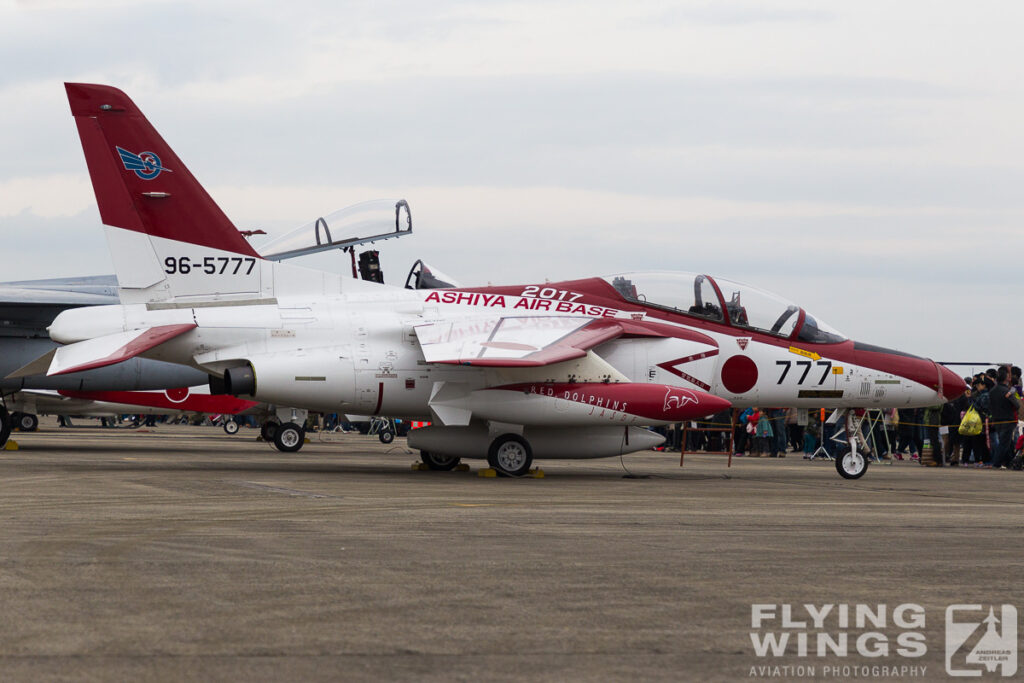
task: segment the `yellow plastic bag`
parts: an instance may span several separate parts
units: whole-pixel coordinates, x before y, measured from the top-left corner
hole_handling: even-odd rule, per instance
[[[980,434],[983,426],[981,416],[972,405],[968,410],[964,416],[958,429],[960,435],[972,436]]]

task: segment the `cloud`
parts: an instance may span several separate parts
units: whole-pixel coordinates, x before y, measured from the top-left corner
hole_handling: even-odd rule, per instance
[[[986,317],[1016,305],[1003,273],[1017,270],[1024,142],[1018,131],[1024,108],[1018,29],[1024,8],[1006,1],[934,10],[932,2],[824,6],[811,1],[587,2],[304,2],[286,9],[270,0],[151,2],[49,0],[0,4],[0,129],[0,227],[5,243],[4,270],[23,278],[110,270],[80,148],[61,85],[65,80],[114,83],[130,94],[239,226],[284,230],[345,205],[380,196],[406,196],[413,208],[415,235],[381,246],[386,276],[398,279],[418,255],[467,282],[538,281],[646,268],[704,270],[780,291],[856,337],[913,351],[960,358],[979,344],[979,333],[955,322],[965,314]],[[994,355],[1013,357],[1007,340],[1021,337],[1020,323],[999,319],[999,330],[984,342]],[[342,270],[348,263],[334,254],[321,257],[325,267]]]

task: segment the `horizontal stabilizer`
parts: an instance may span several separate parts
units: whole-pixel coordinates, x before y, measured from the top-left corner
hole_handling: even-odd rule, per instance
[[[194,323],[167,325],[106,335],[60,347],[9,375],[8,378],[13,378],[45,373],[49,376],[68,374],[112,365],[128,360],[187,332],[197,327]],[[45,364],[47,358],[49,363]]]

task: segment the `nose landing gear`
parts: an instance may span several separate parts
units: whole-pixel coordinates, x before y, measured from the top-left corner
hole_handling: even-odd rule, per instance
[[[869,449],[863,435],[861,428],[864,417],[855,415],[853,410],[847,409],[845,417],[846,421],[845,425],[847,438],[851,451],[836,458],[835,462],[838,473],[845,479],[858,479],[864,475],[868,467],[868,461],[865,454]]]

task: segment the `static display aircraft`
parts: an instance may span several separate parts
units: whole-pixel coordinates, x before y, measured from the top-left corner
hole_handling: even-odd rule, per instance
[[[421,291],[396,288],[266,260],[253,250],[123,91],[104,85],[66,84],[119,282],[122,305],[61,312],[50,328],[51,337],[63,345],[25,369],[55,376],[143,357],[187,365],[210,374],[212,389],[261,401],[325,411],[432,419],[433,426],[413,431],[408,442],[431,468],[450,469],[462,458],[484,457],[501,474],[526,473],[535,458],[591,458],[645,450],[663,439],[645,428],[707,416],[730,406],[767,405],[847,408],[933,405],[962,392],[963,380],[930,360],[854,342],[799,307],[773,295],[724,279],[677,273],[633,273],[555,283]],[[847,478],[861,477],[868,464],[851,436],[851,453],[837,460],[838,471]],[[302,440],[302,428],[289,422],[279,428],[288,439]]]
[[[208,375],[193,368],[136,357],[125,363],[57,376],[25,375],[0,379],[3,402],[0,406],[0,446],[4,445],[13,427],[32,432],[38,423],[37,413],[64,415],[106,415],[118,413],[154,413],[161,409],[159,396],[181,396],[189,385],[207,384]],[[57,346],[46,333],[57,314],[65,309],[119,303],[117,276],[109,275],[22,281],[0,283],[0,377],[9,374]],[[262,247],[263,257],[278,260],[337,248],[351,253],[353,277],[380,278],[376,251],[363,251],[356,264],[356,246],[411,234],[411,220],[405,200],[377,200],[354,205],[320,218]],[[262,421],[261,436],[287,453],[300,449],[303,442],[285,445],[274,438],[278,424],[283,421],[305,421],[307,410],[263,404],[245,411]],[[239,401],[229,396],[201,396],[192,391],[182,405],[173,400],[164,401],[165,413],[186,412],[233,414]],[[428,266],[418,261],[408,276],[414,287],[449,286],[433,276]],[[226,431],[236,427],[233,421],[224,422]]]
[[[35,358],[56,348],[56,344],[48,336],[46,329],[60,312],[72,308],[118,304],[116,277],[100,276],[0,283],[0,373],[7,375]],[[61,390],[84,391],[107,390],[135,391],[198,384],[207,381],[207,375],[192,368],[141,358],[134,358],[122,364],[56,377],[41,375],[0,379],[0,389],[8,405],[0,405],[0,446],[5,445],[13,426],[30,431],[37,423],[36,395],[30,391],[51,392]],[[11,416],[8,407],[19,414]]]
[[[206,414],[219,416],[262,415],[260,408],[264,404],[235,397],[210,395],[208,385],[185,387],[163,390],[129,391],[30,390],[17,393],[7,398],[13,425],[23,431],[35,431],[38,424],[37,414],[48,415],[82,416],[153,415],[167,415]],[[223,421],[225,431],[230,434],[238,433],[238,423],[232,419]]]

